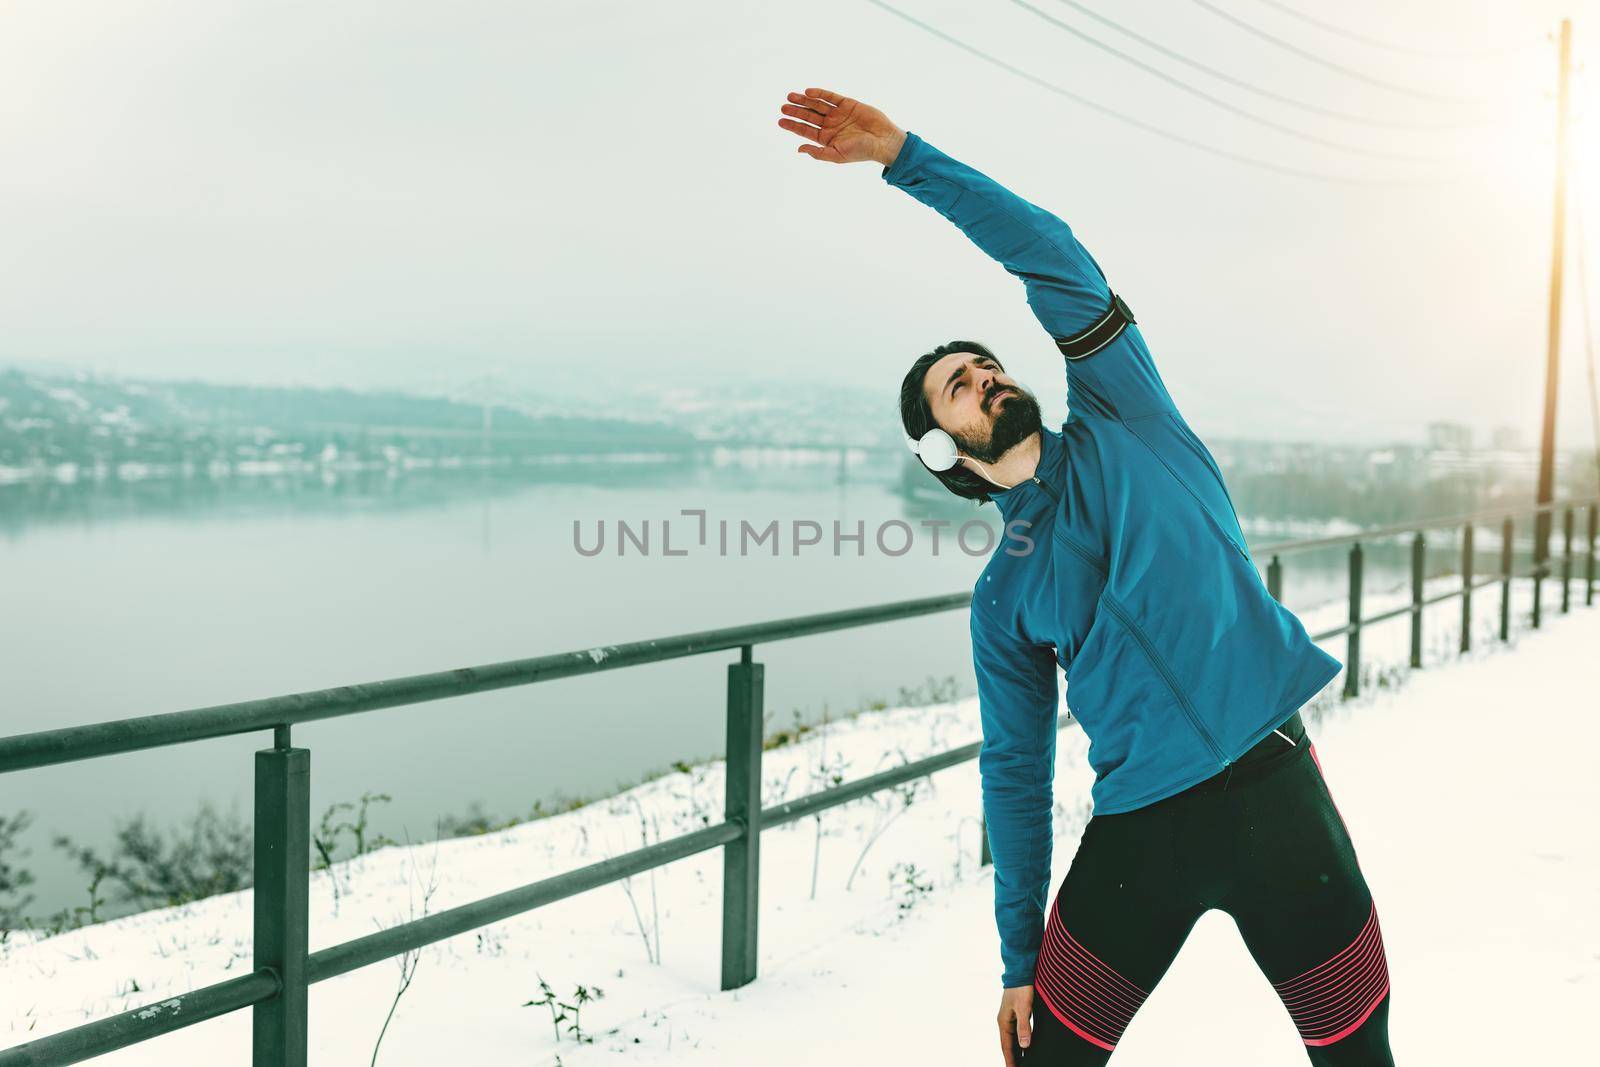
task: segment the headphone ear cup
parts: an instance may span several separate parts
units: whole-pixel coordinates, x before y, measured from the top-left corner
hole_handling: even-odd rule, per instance
[[[952,437],[941,428],[934,428],[925,433],[920,440],[918,451],[925,465],[932,471],[945,471],[955,466],[958,458],[958,449]]]

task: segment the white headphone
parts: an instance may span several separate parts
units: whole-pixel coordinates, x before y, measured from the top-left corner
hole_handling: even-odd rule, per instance
[[[946,471],[954,467],[962,455],[950,434],[941,428],[936,427],[927,431],[919,440],[905,434],[905,441],[911,452],[918,455],[925,466],[936,472]],[[987,480],[1006,489],[1014,488],[996,481],[980,463],[968,455],[968,460],[978,466]]]

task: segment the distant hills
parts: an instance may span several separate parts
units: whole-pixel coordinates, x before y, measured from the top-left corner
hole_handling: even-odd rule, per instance
[[[0,471],[13,480],[70,467],[112,471],[133,466],[151,474],[175,468],[227,469],[262,461],[349,464],[439,459],[447,456],[521,455],[564,456],[646,452],[681,453],[696,446],[695,435],[679,425],[596,415],[533,415],[509,405],[464,403],[448,399],[398,393],[288,387],[255,387],[188,381],[141,381],[78,374],[55,377],[0,369]]]

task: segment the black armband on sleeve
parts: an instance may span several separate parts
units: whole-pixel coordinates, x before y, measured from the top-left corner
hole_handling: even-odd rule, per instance
[[[1075,360],[1084,358],[1097,352],[1108,345],[1118,337],[1127,325],[1137,323],[1133,314],[1121,297],[1112,292],[1107,310],[1095,323],[1083,331],[1069,338],[1055,338],[1055,342],[1066,359]]]

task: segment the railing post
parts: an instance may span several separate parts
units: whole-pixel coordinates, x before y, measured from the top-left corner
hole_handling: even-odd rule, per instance
[[[1501,569],[1502,579],[1500,614],[1500,639],[1504,642],[1509,640],[1512,585],[1514,527],[1513,519],[1509,516],[1503,520],[1502,529]]]
[[[1535,532],[1534,541],[1531,551],[1532,587],[1531,628],[1540,629],[1542,618],[1542,596],[1543,578],[1546,572],[1548,553],[1549,511],[1537,511],[1534,516],[1535,522]]]
[[[306,963],[308,948],[308,901],[310,836],[309,749],[290,747],[288,727],[275,730],[275,747],[255,753],[254,844],[254,968],[271,968],[282,983],[277,997],[253,1007],[253,1067],[306,1067],[308,1055],[308,1001]]]
[[[1471,650],[1471,637],[1472,615],[1471,604],[1473,587],[1474,547],[1474,527],[1470,522],[1464,527],[1461,569],[1462,573],[1462,607],[1461,632],[1459,648],[1460,652],[1465,653]]]
[[[739,662],[728,666],[725,819],[743,826],[742,836],[724,846],[724,889],[722,941],[721,990],[741,987],[756,979],[757,963],[759,864],[764,687],[764,664],[752,662],[753,646],[743,645]]]
[[[1572,549],[1574,522],[1573,508],[1569,507],[1564,510],[1563,525],[1564,546],[1561,573],[1562,588],[1561,611],[1564,615],[1570,611],[1570,583],[1572,567]]]
[[[1422,667],[1423,594],[1424,590],[1425,546],[1424,534],[1419,530],[1414,536],[1411,555],[1411,577],[1412,591],[1410,667],[1416,669]]]
[[[1585,568],[1585,605],[1592,605],[1594,596],[1597,538],[1600,528],[1600,504],[1590,504],[1588,514],[1588,544]]]
[[[1349,555],[1349,579],[1347,651],[1344,695],[1347,699],[1359,694],[1362,572],[1362,551],[1360,542],[1351,544]]]
[[[1267,576],[1267,585],[1269,593],[1275,601],[1282,602],[1282,567],[1279,555],[1273,555],[1269,562]]]

